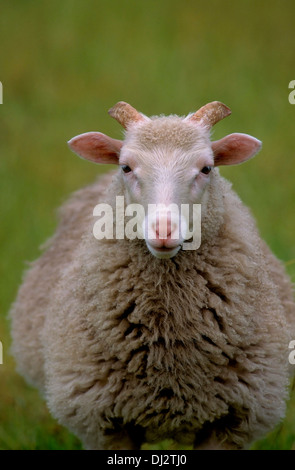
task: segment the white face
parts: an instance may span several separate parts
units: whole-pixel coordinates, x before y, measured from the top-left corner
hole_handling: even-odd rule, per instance
[[[175,139],[168,131],[173,127],[166,124],[165,129],[168,138],[162,135],[155,139],[153,133],[149,143],[148,132],[143,127],[136,134],[133,129],[132,138],[127,138],[122,148],[119,161],[126,190],[127,203],[137,203],[143,205],[146,216],[142,222],[145,241],[151,253],[158,258],[170,258],[176,255],[184,242],[191,220],[192,210],[190,210],[190,218],[182,216],[181,205],[185,204],[192,208],[193,204],[201,204],[207,186],[210,180],[211,171],[214,161],[209,138],[206,134],[200,136],[194,127],[191,142],[184,138],[184,145],[181,145],[181,140],[177,134],[178,142],[175,146]],[[183,120],[179,131],[182,132]],[[175,122],[173,128],[175,133]]]

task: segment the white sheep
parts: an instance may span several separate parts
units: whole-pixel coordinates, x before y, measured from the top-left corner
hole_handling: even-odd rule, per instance
[[[230,110],[220,102],[210,103],[188,117],[168,116],[148,118],[126,103],[120,102],[109,111],[126,129],[124,141],[116,140],[95,131],[80,135],[69,141],[70,148],[82,157],[94,162],[119,164],[118,172],[108,174],[92,185],[75,193],[62,209],[60,225],[43,255],[30,267],[11,312],[13,348],[19,371],[43,392],[53,416],[77,435],[87,449],[136,449],[143,443],[170,438],[197,448],[232,449],[247,448],[255,440],[273,428],[284,416],[291,367],[288,361],[288,343],[295,338],[295,310],[292,287],[283,267],[260,238],[252,217],[216,167],[240,163],[249,159],[260,149],[261,142],[247,134],[232,134],[214,142],[210,142],[210,128],[219,120],[230,114]],[[108,203],[115,210],[117,196],[124,197],[125,204],[138,203],[147,211],[149,204],[162,204],[163,210],[154,212],[143,226],[144,239],[96,239],[93,234],[93,208],[99,203]],[[191,219],[182,220],[164,209],[172,203],[178,206],[201,204],[201,246],[197,249],[182,249],[184,238],[179,225],[191,226]]]

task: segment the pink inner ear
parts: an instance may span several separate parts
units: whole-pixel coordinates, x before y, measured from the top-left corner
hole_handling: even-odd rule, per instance
[[[212,143],[212,148],[214,155],[214,166],[227,165],[233,165],[242,163],[253,157],[260,149],[262,144],[259,140],[249,135],[240,133],[235,133],[227,136],[219,140]]]
[[[120,151],[123,144],[123,142],[119,140],[113,139],[109,137],[104,134],[97,132],[89,132],[87,133],[81,134],[71,139],[68,143],[71,150],[81,157],[96,163],[111,164],[118,164]]]

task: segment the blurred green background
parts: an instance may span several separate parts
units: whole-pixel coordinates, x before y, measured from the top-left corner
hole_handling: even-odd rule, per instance
[[[109,170],[106,166],[97,166],[76,157],[68,150],[66,143],[74,135],[96,129],[119,139],[123,133],[120,126],[108,116],[107,110],[119,100],[125,100],[147,115],[172,113],[184,115],[213,100],[224,101],[232,110],[232,116],[215,127],[214,140],[232,132],[246,132],[264,141],[260,156],[241,166],[222,169],[222,174],[230,179],[243,201],[252,209],[262,234],[278,257],[284,261],[291,278],[295,281],[294,207],[295,201],[295,162],[294,139],[295,107],[288,102],[288,83],[295,78],[295,30],[294,26],[295,4],[293,0],[276,1],[272,0],[205,1],[187,0],[70,0],[56,1],[11,0],[1,3],[0,24],[0,79],[3,85],[3,102],[0,106],[0,168],[1,176],[0,337],[4,352],[3,363],[0,367],[0,449],[80,449],[80,442],[52,419],[37,391],[29,387],[16,373],[13,359],[9,356],[10,338],[7,313],[19,286],[27,262],[39,256],[39,246],[53,233],[56,223],[56,209],[72,191],[92,181],[98,173]],[[259,449],[295,449],[295,394],[291,394],[286,418],[271,434],[253,447]],[[162,442],[161,448],[173,448],[172,443]]]

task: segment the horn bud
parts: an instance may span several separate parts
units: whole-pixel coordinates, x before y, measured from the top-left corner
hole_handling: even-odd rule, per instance
[[[189,121],[198,123],[208,128],[210,128],[218,122],[231,114],[231,110],[223,103],[216,101],[207,104],[200,108],[199,110],[189,117]]]
[[[127,103],[122,101],[120,101],[115,105],[108,111],[109,115],[115,119],[126,129],[131,125],[134,123],[137,123],[142,121],[145,119],[143,115],[137,111],[137,110]]]

